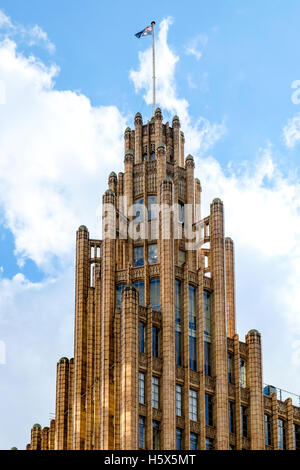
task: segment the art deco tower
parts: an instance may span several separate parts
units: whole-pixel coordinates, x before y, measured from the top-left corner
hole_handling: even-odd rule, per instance
[[[201,212],[201,183],[194,175],[194,158],[190,155],[184,158],[184,138],[178,116],[173,117],[172,126],[163,123],[162,113],[158,107],[152,120],[144,125],[140,113],[135,116],[135,130],[125,129],[124,172],[109,174],[108,187],[103,196],[102,240],[91,239],[85,225],[78,228],[76,238],[75,328],[74,359],[61,358],[57,366],[56,415],[49,428],[33,427],[29,449],[210,449],[277,449],[283,446],[289,449],[299,446],[300,430],[300,409],[293,406],[290,398],[285,402],[278,401],[275,392],[267,397],[263,394],[261,336],[256,330],[249,331],[245,342],[240,342],[236,331],[234,255],[233,240],[224,236],[224,206],[219,198],[212,200],[209,214],[203,218]],[[195,235],[201,244],[191,244]]]

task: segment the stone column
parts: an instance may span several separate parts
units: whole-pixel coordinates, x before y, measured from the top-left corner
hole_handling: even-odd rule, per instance
[[[52,419],[50,422],[49,440],[49,450],[55,450],[55,419]]]
[[[213,336],[212,341],[213,363],[214,374],[216,379],[215,391],[214,410],[216,433],[216,449],[221,450],[227,450],[229,446],[228,404],[228,386],[227,353],[226,321],[225,302],[225,277],[224,242],[224,221],[223,204],[220,199],[214,199],[210,208],[210,233],[211,255],[212,274],[214,294],[213,295],[213,307],[212,318]]]
[[[293,450],[295,449],[294,444],[294,439],[293,418],[293,408],[292,399],[290,398],[285,399],[285,404],[287,411],[286,433],[286,449],[289,450]]]
[[[109,176],[108,183],[108,188],[112,190],[115,193],[117,193],[117,187],[118,185],[117,176],[115,172],[111,172]]]
[[[134,217],[129,215],[129,210],[133,205],[133,174],[134,158],[132,150],[128,150],[125,154],[124,164],[125,166],[124,181],[126,204],[127,205],[126,210],[126,214],[130,222]],[[128,248],[127,263],[132,266],[133,264],[133,240],[128,235],[127,244]],[[126,268],[126,263],[125,266]]]
[[[94,334],[95,322],[95,300],[94,296],[95,292],[95,288],[90,286],[88,297],[88,309],[87,332],[87,373],[86,396],[86,429],[85,450],[91,450],[93,443],[93,426],[94,408],[93,404],[94,382],[94,358],[95,344],[94,342],[95,338]]]
[[[127,285],[124,289],[122,293],[121,326],[121,375],[120,398],[120,446],[121,450],[138,450],[138,293],[133,285]]]
[[[154,115],[155,123],[155,148],[157,148],[160,142],[162,142],[164,139],[162,129],[162,120],[163,118],[162,113],[160,108],[157,108],[155,112],[155,117]]]
[[[73,424],[73,450],[83,450],[85,438],[85,399],[86,383],[87,335],[87,299],[90,273],[89,258],[89,232],[85,226],[80,226],[76,235],[76,276],[75,281],[76,285],[75,292],[75,326],[74,349],[74,391]]]
[[[226,238],[225,241],[226,275],[226,302],[227,324],[227,337],[233,338],[236,332],[235,305],[235,271],[234,248],[234,244],[231,238]]]
[[[173,136],[174,156],[174,160],[178,166],[184,168],[184,155],[181,155],[180,148],[180,123],[179,118],[176,114],[173,118],[172,122],[173,132]]]
[[[279,450],[278,433],[278,409],[277,396],[275,392],[271,394],[272,404],[271,402],[272,412],[272,434],[273,446],[273,450]]]
[[[100,412],[100,418],[101,422],[100,429],[100,450],[107,450],[113,449],[114,445],[114,427],[113,423],[114,407],[114,397],[113,368],[114,364],[113,343],[113,321],[115,305],[115,266],[116,244],[115,235],[116,213],[115,215],[116,199],[115,195],[111,190],[107,190],[103,197],[103,203],[104,209],[102,229],[102,285],[103,293],[102,297],[101,320],[101,353]]]
[[[67,433],[67,450],[72,450],[73,448],[73,415],[74,393],[74,358],[69,359],[69,367],[68,390],[68,407],[67,428],[68,428]],[[51,426],[50,428],[50,433],[51,431]]]
[[[256,330],[250,330],[246,337],[246,343],[248,347],[248,380],[250,395],[250,407],[249,411],[250,423],[251,449],[254,450],[261,450],[265,448],[264,439],[264,412],[263,393],[262,370],[261,339],[260,333]]]
[[[142,117],[140,113],[136,113],[134,121],[135,127],[135,163],[141,163],[142,161],[142,130],[143,122]]]
[[[162,319],[162,350],[163,364],[162,387],[162,407],[163,411],[162,424],[162,448],[167,450],[171,449],[175,449],[175,433],[176,427],[175,404],[175,384],[176,380],[175,361],[175,321],[174,282],[174,250],[173,227],[173,217],[170,208],[172,204],[172,180],[165,176],[160,187],[161,203],[164,206],[161,214],[160,243],[161,247],[160,254],[161,303]]]
[[[192,229],[195,218],[194,207],[195,188],[194,171],[195,166],[194,159],[192,155],[188,155],[186,159],[185,165],[186,171],[186,195],[185,218],[185,225],[184,229],[186,242],[188,244],[192,244],[194,240],[193,239]],[[196,271],[196,250],[188,249],[186,253],[187,261],[188,268],[193,271]]]
[[[183,166],[184,158],[184,149],[185,139],[184,134],[181,130],[180,132],[180,161],[182,162],[182,166]]]
[[[56,398],[56,418],[55,441],[55,450],[67,450],[67,439],[68,417],[68,390],[69,368],[69,360],[64,357],[58,361],[57,366]]]
[[[49,427],[45,427],[42,429],[41,442],[41,450],[49,450]]]
[[[31,442],[30,446],[31,450],[41,450],[41,425],[37,423],[37,424],[34,425],[31,430]]]

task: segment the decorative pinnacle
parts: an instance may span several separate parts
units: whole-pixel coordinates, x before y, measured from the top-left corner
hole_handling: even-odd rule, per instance
[[[133,157],[133,151],[130,149],[125,152],[125,156],[128,155],[132,155]]]
[[[38,423],[37,423],[33,425],[33,428],[37,428],[41,429],[41,425]]]
[[[109,176],[109,178],[117,178],[117,177],[116,173],[112,171]]]
[[[220,198],[216,198],[211,202],[214,204],[218,204],[222,203],[222,200]]]
[[[162,142],[160,142],[157,147],[157,149],[164,148],[162,149],[166,149],[166,145]]]
[[[190,160],[194,161],[194,157],[190,154],[186,157],[186,161]]]
[[[81,231],[88,231],[87,227],[85,225],[81,225],[78,230]]]
[[[124,133],[127,134],[125,133],[130,133],[131,131],[130,127],[128,127],[126,128]]]
[[[59,360],[59,363],[61,363],[69,360],[68,359],[67,357],[63,357]]]

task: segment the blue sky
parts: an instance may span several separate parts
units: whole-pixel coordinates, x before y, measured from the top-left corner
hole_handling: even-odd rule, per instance
[[[195,154],[197,172],[202,184],[205,216],[212,197],[221,197],[225,203],[226,231],[236,242],[238,328],[242,340],[248,329],[257,328],[263,335],[265,381],[296,393],[300,393],[300,296],[298,287],[300,280],[300,184],[298,172],[300,141],[300,104],[292,101],[292,83],[299,79],[300,5],[297,0],[189,1],[184,5],[178,1],[126,2],[73,1],[3,0],[0,7],[0,265],[0,339],[6,346],[5,364],[0,364],[0,379],[3,386],[0,392],[0,448],[25,447],[33,423],[47,424],[50,412],[54,412],[55,364],[59,357],[73,355],[74,242],[77,225],[86,224],[90,229],[91,236],[100,238],[100,202],[110,170],[122,170],[122,134],[127,125],[132,126],[135,112],[141,111],[145,121],[151,117],[151,38],[136,39],[133,35],[155,19],[157,38],[157,98],[166,120],[178,113],[186,136],[186,151]]]

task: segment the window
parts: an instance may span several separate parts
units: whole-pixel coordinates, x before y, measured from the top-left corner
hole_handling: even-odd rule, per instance
[[[143,156],[143,160],[146,161],[148,160],[148,156],[147,153],[144,153]]]
[[[190,285],[189,284],[188,291],[188,303],[189,325],[189,369],[196,371],[197,369],[197,364],[196,357],[197,353],[196,340],[196,288]]]
[[[134,283],[134,286],[137,290],[139,294],[139,304],[140,306],[144,306],[145,305],[144,290],[144,281],[138,281]]]
[[[176,364],[177,366],[181,366],[182,364],[182,342],[181,331],[176,331],[175,338],[176,357]]]
[[[183,434],[182,429],[178,428],[176,428],[176,450],[182,450],[182,436]]]
[[[153,450],[159,450],[160,448],[160,423],[157,421],[153,420],[152,424],[153,432]]]
[[[243,406],[241,406],[241,433],[242,437],[247,437],[248,435],[248,426],[247,412],[247,408]]]
[[[204,290],[203,293],[203,299],[204,319],[204,332],[205,338],[211,338],[212,321],[211,314],[211,293],[208,291]]]
[[[245,360],[241,358],[240,361],[240,386],[244,388],[246,388],[247,384],[246,383],[246,362]]]
[[[184,224],[184,203],[183,203],[180,201],[178,201],[178,222],[182,224]]]
[[[133,217],[134,223],[139,223],[144,222],[144,199],[142,198],[138,198],[134,203],[133,213],[134,213]]]
[[[152,407],[155,408],[159,409],[159,378],[154,376],[152,378]]]
[[[235,417],[234,408],[234,404],[233,402],[229,402],[228,413],[229,411],[229,431],[230,433],[234,433],[235,431]]]
[[[213,400],[211,395],[207,394],[205,394],[205,419],[206,425],[213,426]]]
[[[205,441],[205,446],[206,450],[213,450],[214,448],[214,440],[210,438],[206,438]]]
[[[196,371],[196,363],[197,365],[196,358],[196,339],[194,336],[190,335],[189,338],[189,368],[194,371]]]
[[[159,357],[159,328],[155,326],[153,326],[152,329],[152,353],[153,357]]]
[[[139,416],[139,448],[141,449],[145,449],[145,417],[143,416]]]
[[[142,246],[137,246],[139,247],[134,247],[134,266],[143,266],[144,264],[144,247]]]
[[[228,353],[228,383],[232,384],[233,382],[233,357],[232,353]]]
[[[235,446],[230,444],[229,446],[229,450],[235,450]]]
[[[195,390],[191,389],[190,388],[189,395],[189,410],[190,420],[197,421],[198,421],[198,402],[197,393]]]
[[[294,450],[300,450],[300,425],[294,424]]]
[[[182,386],[178,385],[176,385],[176,415],[178,416],[182,416]]]
[[[198,435],[194,433],[190,433],[190,450],[197,450],[198,448]]]
[[[141,353],[145,353],[145,325],[143,322],[139,322],[139,352]]]
[[[179,250],[178,255],[178,262],[179,266],[182,266],[186,261],[186,255],[185,251],[181,250]]]
[[[157,248],[157,244],[152,244],[148,245],[148,263],[151,264],[156,264],[158,261]]]
[[[204,359],[205,363],[204,364],[205,374],[209,376],[213,375],[212,374],[212,361],[211,344],[210,340],[206,340],[205,342],[204,340]]]
[[[145,375],[143,372],[139,372],[139,403],[144,404],[145,404]]]
[[[155,154],[153,151],[150,155],[150,159],[151,161],[155,160]]]
[[[272,445],[271,424],[271,416],[267,414],[264,415],[265,433],[265,444],[268,445]]]
[[[181,285],[181,281],[175,279],[175,316],[176,324],[181,324],[181,320],[182,304]]]
[[[285,424],[285,421],[281,419],[278,419],[278,446],[279,450],[285,450],[286,448]]]
[[[121,284],[116,286],[116,308],[121,308],[122,296],[122,291],[125,285],[126,284]]]
[[[157,196],[148,196],[148,220],[156,220],[157,218]]]
[[[158,311],[160,311],[160,278],[150,279],[150,302],[152,305],[152,309]]]

